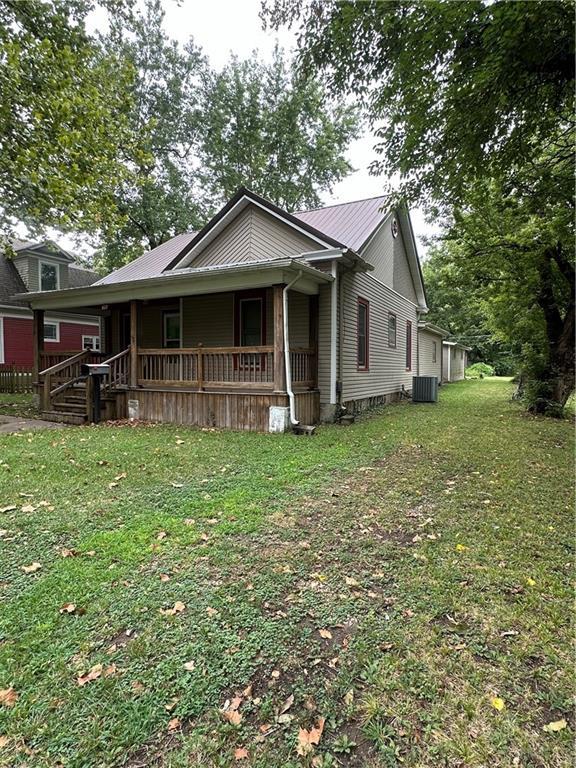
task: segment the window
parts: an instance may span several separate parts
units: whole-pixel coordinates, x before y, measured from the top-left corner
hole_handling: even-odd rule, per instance
[[[4,353],[4,342],[3,323],[3,319],[4,318],[0,317],[0,364],[3,364],[5,362]]]
[[[434,341],[433,343],[432,352],[432,362],[435,363],[437,362],[437,342]]]
[[[58,265],[48,262],[39,261],[39,276],[40,290],[43,291],[58,290],[59,286],[59,270]]]
[[[367,371],[369,368],[369,302],[362,298],[358,298],[357,313],[357,368],[361,371]]]
[[[406,370],[409,371],[412,369],[412,324],[409,320],[406,323]]]
[[[82,349],[87,350],[100,351],[100,337],[98,336],[82,335]]]
[[[163,321],[163,348],[181,348],[181,335],[180,312],[164,312]]]
[[[60,342],[59,323],[55,322],[44,322],[44,342]]]
[[[239,308],[240,318],[240,346],[260,346],[263,342],[263,302],[261,298],[251,298],[249,299],[241,299]]]
[[[389,312],[388,317],[388,346],[392,348],[396,348],[397,344],[397,319],[395,314]]]

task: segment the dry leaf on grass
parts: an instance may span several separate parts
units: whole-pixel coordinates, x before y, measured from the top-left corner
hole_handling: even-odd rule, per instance
[[[355,579],[351,577],[345,577],[345,581],[346,585],[351,586],[359,587],[360,583]]]
[[[318,629],[320,636],[324,639],[332,639],[332,634],[329,630],[325,629]]]
[[[211,617],[218,615],[219,611],[211,607],[207,607],[206,609],[206,613]]]
[[[82,673],[78,676],[77,681],[77,686],[83,686],[92,681],[98,679],[102,675],[103,671],[103,664],[97,664],[90,669],[87,673]]]
[[[76,550],[64,547],[60,551],[60,555],[65,558],[69,557],[73,557],[77,555],[77,554]]]
[[[167,533],[165,531],[161,531],[157,534],[156,539],[158,540],[162,540],[166,538],[167,537]]]
[[[502,711],[505,707],[505,703],[503,699],[499,697],[494,697],[490,698],[490,703],[492,707],[498,711]]]
[[[0,689],[0,706],[12,707],[16,702],[18,698],[18,694],[13,687],[6,689]]]
[[[1,508],[0,509],[0,513],[5,513],[16,510],[17,509],[16,505],[9,505]]]
[[[4,748],[5,747],[9,744],[10,740],[10,738],[9,737],[5,735],[1,735],[0,738],[0,749]]]
[[[321,717],[318,721],[316,726],[310,730],[303,729],[299,729],[298,738],[298,742],[296,748],[297,753],[302,756],[306,756],[312,751],[314,746],[319,744],[322,734],[324,728],[325,718]]]
[[[235,726],[239,725],[242,720],[242,714],[235,710],[230,710],[222,713],[225,719],[231,724]]]
[[[22,566],[21,569],[22,570],[26,573],[33,573],[40,569],[42,566],[41,564],[37,562],[33,562],[31,565],[27,566]]]
[[[60,607],[59,612],[61,614],[72,614],[76,612],[77,608],[76,604],[72,603],[65,603]]]
[[[196,665],[195,661],[191,660],[189,661],[184,663],[184,669],[191,672],[195,670],[196,666]]]
[[[245,747],[240,747],[235,750],[234,755],[235,760],[240,760],[249,758],[249,754]]]
[[[36,507],[32,505],[25,505],[23,506],[22,507],[22,512],[26,513],[30,513],[35,511],[36,509]]]
[[[547,732],[558,732],[565,729],[567,726],[567,721],[564,719],[559,719],[561,720],[551,722],[544,726],[543,725],[543,730]]]
[[[159,577],[162,582],[166,582],[170,580],[170,576],[167,574],[160,574],[160,577]]]
[[[170,733],[180,728],[181,724],[181,722],[180,718],[176,717],[170,720],[168,724],[167,729]]]
[[[186,607],[184,603],[180,601],[176,601],[172,608],[164,609],[160,609],[160,613],[164,615],[173,615],[178,614],[184,611]]]

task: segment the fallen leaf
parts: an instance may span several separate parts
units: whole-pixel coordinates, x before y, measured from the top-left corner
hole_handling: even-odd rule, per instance
[[[491,697],[490,702],[491,706],[498,711],[502,711],[505,707],[505,703],[503,699],[499,697]]]
[[[360,583],[355,579],[351,577],[345,577],[345,581],[346,585],[351,586],[359,587]]]
[[[294,696],[292,693],[285,701],[279,711],[280,716],[281,715],[288,711],[292,706],[294,702]]]
[[[8,707],[12,707],[16,702],[18,698],[18,694],[13,687],[8,688],[0,690],[0,705]]]
[[[162,540],[166,538],[167,537],[167,533],[165,531],[161,531],[157,534],[156,539],[158,540]]]
[[[332,639],[332,634],[329,630],[325,629],[318,629],[320,636],[324,639]]]
[[[59,612],[61,614],[67,613],[68,614],[72,614],[76,612],[76,604],[72,603],[65,603],[60,607]]]
[[[184,487],[184,484],[182,483],[171,482],[171,486],[175,488],[180,488]]]
[[[18,508],[14,505],[10,505],[0,508],[0,513],[6,513],[17,509]]]
[[[4,748],[5,747],[9,744],[10,740],[9,736],[3,735],[1,736],[0,737],[0,749]]]
[[[183,602],[179,601],[176,601],[173,607],[168,609],[160,609],[160,612],[164,615],[174,615],[183,612],[187,606]]]
[[[139,681],[136,680],[131,682],[131,686],[132,690],[136,693],[140,693],[144,691],[145,689],[144,685]]]
[[[243,747],[239,747],[235,750],[234,754],[235,760],[240,760],[245,759],[249,757],[249,754],[247,750]]]
[[[170,720],[168,724],[167,730],[170,732],[174,731],[180,728],[181,724],[181,722],[180,718],[176,717]]]
[[[304,756],[308,755],[313,749],[313,745],[318,745],[320,741],[324,726],[325,720],[322,716],[318,721],[316,727],[309,730],[303,729],[299,729],[297,746],[296,750],[299,755]]]
[[[279,670],[273,670],[271,674],[271,677],[278,680],[281,674]]]
[[[189,518],[185,518],[183,521],[184,524],[188,526],[191,526],[195,524],[195,519]]]
[[[533,578],[529,577],[526,580],[526,584],[529,586],[534,586],[536,585],[536,581]]]
[[[181,439],[179,439],[175,441],[176,443],[176,445],[181,445],[185,443],[185,441]]]
[[[160,577],[159,577],[162,582],[166,582],[170,580],[170,576],[167,574],[160,574]]]
[[[242,719],[242,715],[236,710],[228,710],[222,713],[226,720],[233,725],[237,726],[241,723]]]
[[[218,615],[219,611],[211,607],[207,607],[206,609],[206,613],[211,617]]]
[[[66,558],[67,557],[73,557],[77,555],[77,552],[73,549],[66,548],[62,548],[60,551],[61,556]]]
[[[116,482],[111,482],[108,484],[108,488],[111,489],[112,489],[118,486],[118,483]]]
[[[547,732],[557,732],[562,730],[567,727],[567,721],[564,719],[562,719],[557,721],[553,721],[544,726],[543,725],[543,730]]]
[[[354,699],[354,689],[349,689],[343,698],[344,703],[348,706],[352,706]]]
[[[456,551],[461,552],[467,551],[470,548],[460,543],[457,543],[455,547]]]
[[[184,663],[184,665],[183,665],[186,670],[191,672],[195,670],[196,666],[194,659]]]
[[[33,573],[40,569],[42,567],[40,563],[34,561],[31,565],[27,566],[22,566],[21,569],[22,570],[26,573]]]
[[[32,505],[24,505],[22,508],[22,512],[26,513],[30,513],[36,511],[34,510],[37,508]]]
[[[246,698],[251,698],[252,696],[252,684],[249,684],[242,692],[242,696]]]
[[[114,478],[116,482],[127,477],[127,473],[126,472],[122,472]]]
[[[77,686],[83,686],[92,681],[99,678],[102,674],[103,670],[103,664],[97,664],[90,669],[88,673],[82,673],[78,676],[77,681]]]

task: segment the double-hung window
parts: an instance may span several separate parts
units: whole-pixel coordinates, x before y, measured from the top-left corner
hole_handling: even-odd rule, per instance
[[[164,312],[163,321],[163,347],[168,349],[181,347],[181,331],[180,312]]]
[[[412,322],[407,320],[406,325],[406,371],[411,371],[412,367]]]
[[[44,322],[44,342],[59,342],[59,324],[56,322]]]
[[[397,344],[397,318],[395,314],[389,311],[388,316],[388,346],[391,348],[396,348]]]
[[[50,262],[39,261],[39,282],[41,291],[59,290],[59,269],[58,265]]]

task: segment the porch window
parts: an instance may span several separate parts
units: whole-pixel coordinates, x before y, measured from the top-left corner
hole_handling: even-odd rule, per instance
[[[406,324],[406,370],[409,371],[412,369],[412,325],[411,321],[407,321]]]
[[[60,338],[59,329],[59,323],[53,322],[44,322],[44,341],[51,342],[59,342]]]
[[[249,299],[241,299],[239,308],[240,318],[240,346],[260,346],[263,342],[263,302],[261,298],[251,298]]]
[[[435,363],[437,362],[437,342],[434,341],[433,343],[432,354],[432,362]]]
[[[396,348],[397,344],[397,319],[395,314],[389,311],[388,316],[388,346],[392,348]]]
[[[40,283],[40,290],[43,291],[57,290],[59,287],[59,281],[58,266],[52,263],[40,261],[39,263]]]
[[[181,348],[181,331],[180,312],[164,312],[163,319],[163,348]]]
[[[362,298],[358,298],[357,313],[357,367],[359,371],[367,371],[369,368],[369,302]]]

